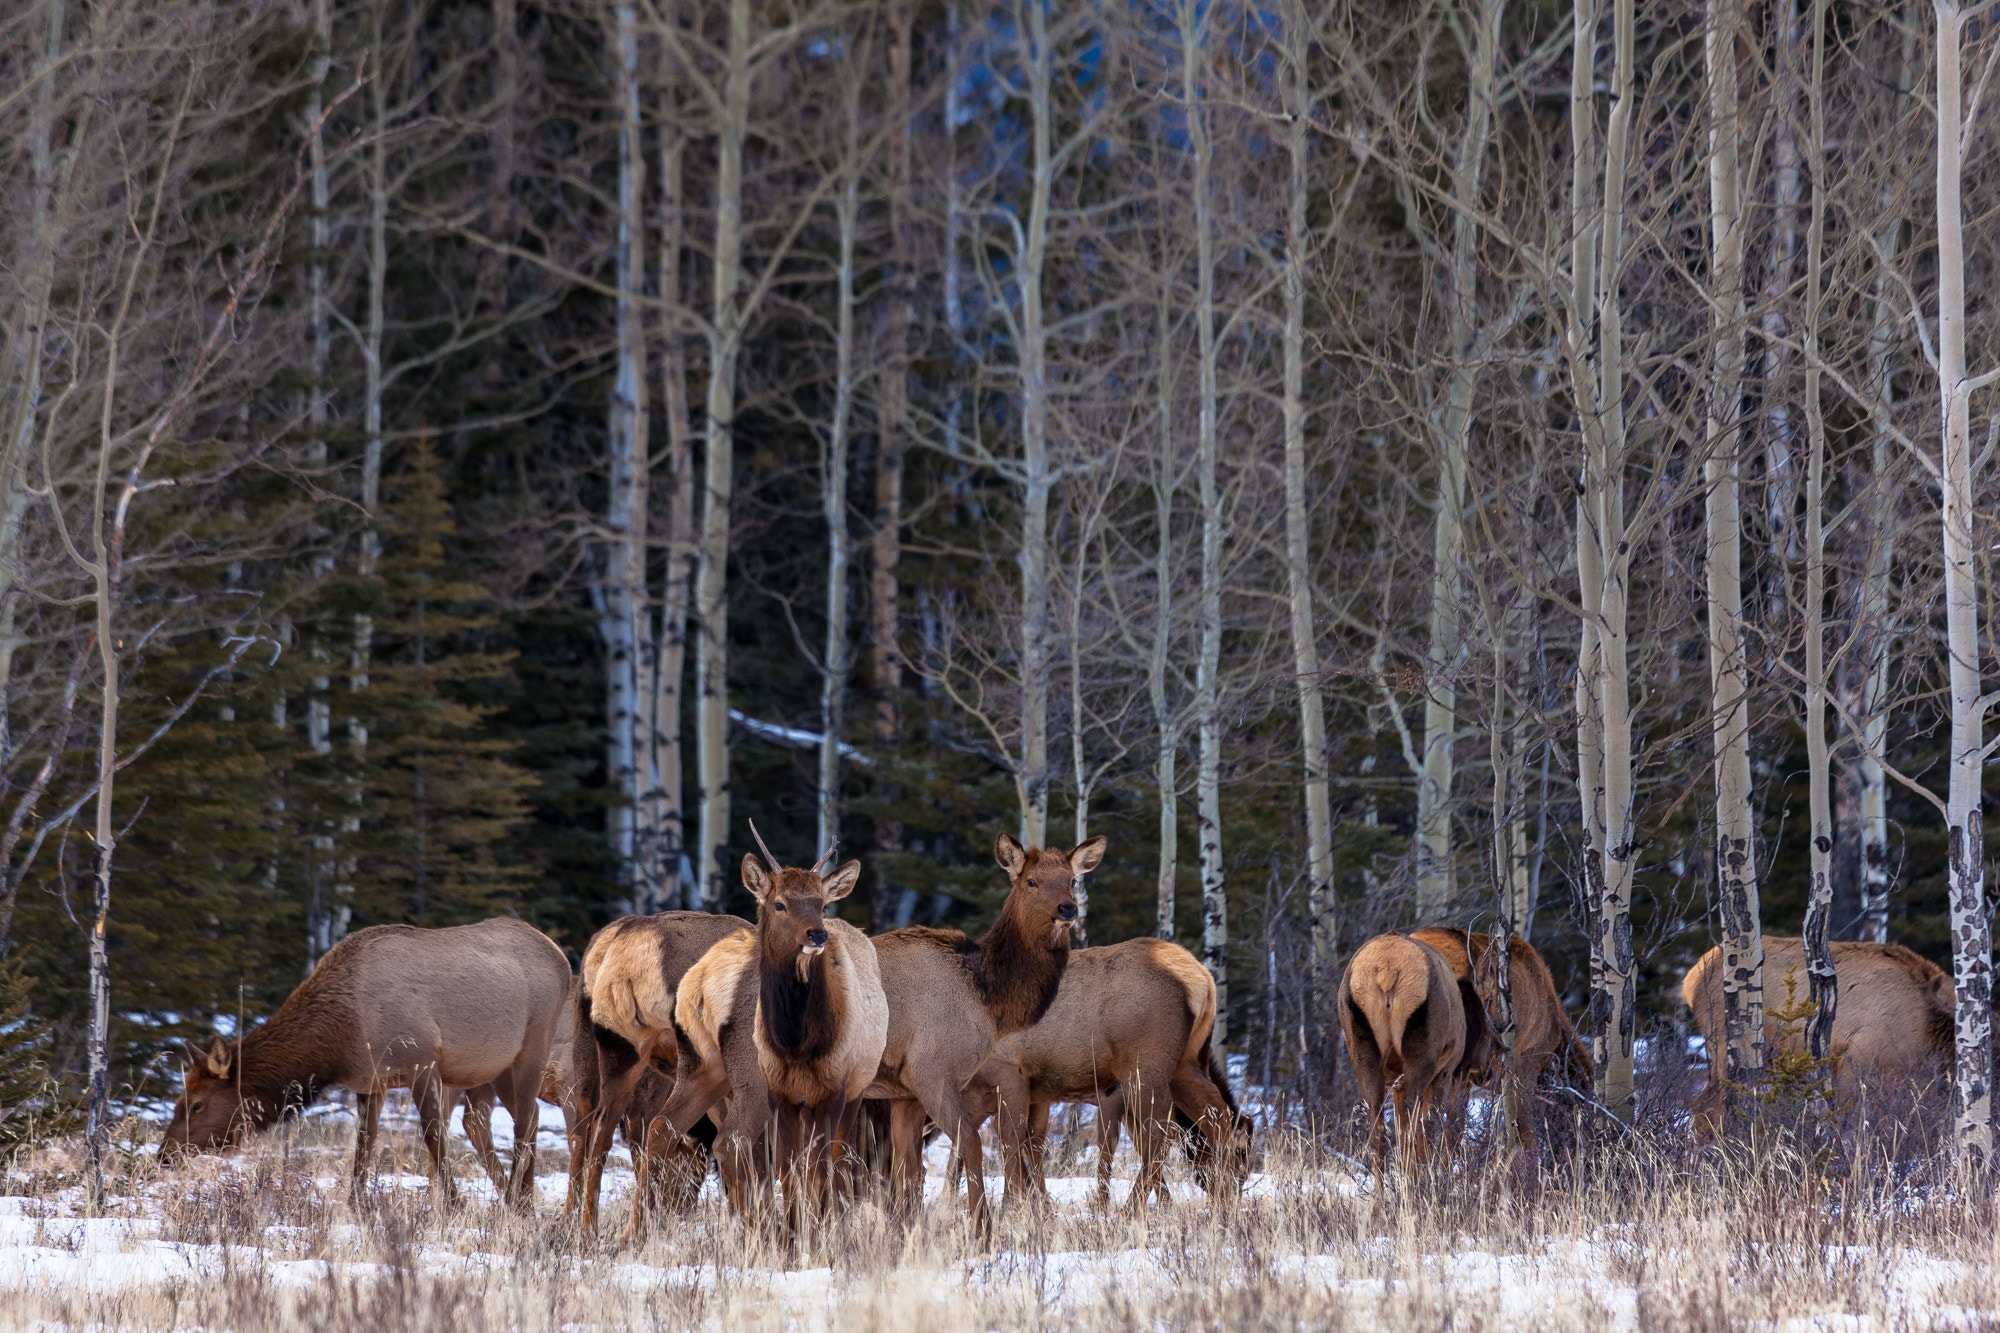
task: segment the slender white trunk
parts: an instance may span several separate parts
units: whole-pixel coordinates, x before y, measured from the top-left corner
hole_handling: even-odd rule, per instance
[[[1156,892],[1156,936],[1168,940],[1176,938],[1176,890],[1178,870],[1178,787],[1177,764],[1180,724],[1171,707],[1169,688],[1174,594],[1172,512],[1177,473],[1173,413],[1171,284],[1163,282],[1158,313],[1158,420],[1159,448],[1153,485],[1155,505],[1155,616],[1147,668],[1148,691],[1156,734],[1155,783],[1159,804]]]
[[[659,139],[661,190],[660,248],[657,279],[661,310],[661,389],[667,440],[666,554],[652,698],[649,711],[656,826],[655,843],[662,907],[696,907],[700,892],[687,863],[683,768],[682,697],[690,601],[696,564],[693,543],[693,455],[686,388],[687,374],[681,281],[684,228],[684,136],[676,123],[662,124]],[[672,113],[673,55],[663,55],[662,84]]]
[[[641,783],[642,710],[650,701],[653,669],[646,555],[649,479],[643,277],[645,266],[643,179],[636,7],[627,0],[615,4],[611,51],[618,108],[618,211],[615,246],[616,366],[609,407],[609,480],[602,562],[604,585],[600,631],[606,654],[607,770],[614,794],[608,815],[612,848],[621,885],[628,891],[632,910],[650,911],[661,893],[651,847],[639,847],[639,829],[658,826],[650,782]]]
[[[1794,511],[1797,494],[1794,430],[1788,399],[1786,341],[1791,331],[1786,312],[1795,276],[1802,177],[1799,164],[1797,54],[1798,36],[1797,0],[1779,0],[1774,7],[1774,56],[1778,102],[1773,130],[1774,206],[1762,321],[1765,349],[1762,359],[1766,424],[1767,503],[1773,543],[1785,559],[1796,558],[1797,536]]]
[[[697,706],[698,776],[701,806],[697,865],[705,907],[720,911],[727,882],[730,803],[727,740],[727,620],[726,581],[733,494],[733,427],[736,361],[741,338],[742,172],[750,93],[750,0],[729,0],[716,183],[716,227],[713,250],[713,288],[699,566],[696,591],[698,701]]]
[[[850,423],[854,394],[855,245],[859,222],[861,158],[861,69],[843,70],[846,125],[844,176],[836,203],[839,235],[837,261],[835,403],[828,436],[823,493],[824,516],[828,525],[827,620],[820,705],[821,735],[818,758],[818,847],[828,847],[838,838],[842,743],[849,657],[848,577],[850,548],[846,498]]]
[[[1964,247],[1962,215],[1962,40],[1966,14],[1956,0],[1933,0],[1937,35],[1937,115],[1936,208],[1938,252],[1938,367],[1942,414],[1942,545],[1949,676],[1950,738],[1947,815],[1950,910],[1956,992],[1955,1125],[1959,1164],[1969,1173],[1982,1176],[1989,1170],[1992,1147],[1991,938],[1984,903],[1981,779],[1985,748],[1975,558],[1976,489],[1969,423],[1970,387],[1966,368]]]
[[[1331,986],[1339,932],[1332,878],[1332,822],[1326,763],[1327,745],[1310,571],[1310,535],[1307,513],[1303,371],[1306,270],[1311,236],[1308,220],[1310,182],[1307,151],[1314,106],[1310,77],[1311,40],[1305,0],[1287,0],[1283,18],[1290,110],[1288,200],[1284,280],[1283,381],[1284,469],[1288,600],[1303,763],[1303,790],[1307,833],[1306,862],[1312,985]]]
[[[1828,1058],[1838,999],[1836,972],[1827,938],[1833,896],[1832,875],[1833,832],[1830,761],[1826,731],[1827,670],[1824,647],[1825,551],[1824,503],[1826,446],[1818,362],[1822,298],[1822,259],[1827,191],[1823,89],[1826,0],[1814,0],[1807,150],[1812,195],[1807,247],[1803,345],[1805,357],[1804,405],[1808,434],[1805,512],[1804,703],[1809,765],[1810,873],[1808,906],[1802,931],[1811,998],[1816,1008],[1807,1030],[1809,1052],[1816,1058]]]
[[[1222,630],[1221,560],[1224,520],[1218,473],[1218,355],[1214,325],[1214,237],[1209,185],[1212,151],[1200,75],[1207,33],[1206,14],[1194,0],[1183,0],[1180,15],[1183,102],[1190,140],[1197,265],[1196,315],[1199,385],[1196,469],[1202,520],[1200,567],[1200,644],[1196,678],[1198,844],[1202,882],[1204,926],[1202,960],[1217,985],[1216,1046],[1226,1045],[1228,920],[1220,803],[1221,732],[1220,661]]]
[[[1022,736],[1017,776],[1024,843],[1035,847],[1045,843],[1049,784],[1048,719],[1051,656],[1048,635],[1049,573],[1047,531],[1053,476],[1048,447],[1047,331],[1042,288],[1055,162],[1053,148],[1053,59],[1044,4],[1016,5],[1017,25],[1025,29],[1026,49],[1022,50],[1031,115],[1031,199],[1017,275],[1021,337],[1019,363],[1022,427],[1023,526],[1020,557],[1022,588],[1021,633]]]
[[[1750,1082],[1763,1065],[1762,948],[1749,755],[1748,679],[1743,640],[1741,558],[1741,378],[1744,364],[1742,175],[1739,148],[1741,132],[1737,45],[1741,19],[1736,0],[1711,0],[1706,56],[1710,106],[1709,173],[1712,251],[1714,370],[1707,414],[1705,459],[1709,644],[1716,799],[1716,871],[1722,930],[1726,1076],[1734,1083]]]
[[[319,475],[327,469],[332,325],[327,266],[330,243],[330,180],[324,135],[325,93],[331,62],[332,26],[330,0],[313,0],[315,54],[306,108],[311,202],[308,317],[311,339],[308,468]],[[313,809],[307,865],[309,964],[344,936],[352,907],[333,892],[334,840],[325,828],[331,812]],[[306,733],[310,754],[321,757],[331,754],[330,676],[316,673],[306,700]],[[314,559],[315,578],[329,578],[333,568],[332,555],[323,553]],[[308,650],[315,661],[327,660],[325,644],[314,641]]]

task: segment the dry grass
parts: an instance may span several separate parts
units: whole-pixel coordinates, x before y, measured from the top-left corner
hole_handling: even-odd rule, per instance
[[[1575,1145],[1565,1164],[1524,1189],[1471,1159],[1452,1172],[1393,1186],[1377,1206],[1364,1175],[1326,1143],[1351,1144],[1350,1126],[1316,1139],[1272,1135],[1245,1200],[1215,1209],[1175,1165],[1176,1203],[1139,1219],[1090,1207],[1082,1179],[1057,1183],[1066,1201],[1047,1213],[1005,1209],[991,1247],[977,1244],[954,1206],[937,1198],[905,1225],[869,1201],[852,1206],[804,1253],[746,1235],[709,1189],[693,1212],[658,1220],[647,1243],[625,1254],[579,1238],[560,1220],[561,1152],[542,1153],[542,1203],[534,1218],[501,1212],[461,1142],[454,1157],[468,1201],[452,1212],[434,1209],[415,1167],[420,1153],[410,1129],[392,1135],[393,1166],[359,1209],[346,1200],[347,1123],[328,1117],[261,1138],[248,1152],[161,1172],[145,1153],[125,1154],[107,1217],[83,1219],[72,1151],[58,1146],[16,1163],[0,1202],[0,1327],[285,1330],[413,1328],[571,1330],[645,1328],[1009,1329],[1514,1328],[1982,1328],[2000,1325],[2000,1260],[1991,1191],[1954,1191],[1923,1158],[1870,1148],[1803,1152],[1788,1142],[1692,1149],[1669,1127]],[[624,1213],[614,1180],[605,1231],[613,1234]]]

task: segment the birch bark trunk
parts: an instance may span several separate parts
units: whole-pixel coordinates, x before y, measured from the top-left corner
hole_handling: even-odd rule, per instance
[[[1810,997],[1816,1009],[1807,1026],[1808,1049],[1815,1059],[1828,1059],[1838,1000],[1837,976],[1828,941],[1833,894],[1832,873],[1833,836],[1830,762],[1826,730],[1827,670],[1824,645],[1825,553],[1824,501],[1826,450],[1819,362],[1826,182],[1824,103],[1823,90],[1826,0],[1814,0],[1811,67],[1808,92],[1810,121],[1806,149],[1812,194],[1807,239],[1804,347],[1805,363],[1804,405],[1808,435],[1805,511],[1806,580],[1804,619],[1805,724],[1809,763],[1810,887],[1803,933]]]
[[[706,910],[720,911],[726,887],[730,805],[727,741],[727,622],[726,581],[732,506],[735,370],[741,335],[742,172],[750,93],[750,0],[729,0],[716,183],[716,217],[713,253],[713,289],[699,565],[696,590],[698,704],[697,733],[700,816],[698,864]]]
[[[1171,284],[1162,280],[1158,313],[1158,395],[1159,447],[1153,482],[1156,530],[1154,564],[1155,616],[1147,670],[1149,696],[1156,734],[1155,781],[1159,804],[1156,892],[1156,937],[1170,941],[1176,938],[1176,896],[1178,869],[1178,786],[1177,765],[1180,724],[1170,704],[1169,677],[1174,587],[1172,564],[1173,495],[1178,485],[1173,415]]]
[[[1306,861],[1312,985],[1323,989],[1333,984],[1339,930],[1332,881],[1332,824],[1326,763],[1327,745],[1310,571],[1309,528],[1307,517],[1303,372],[1306,263],[1310,243],[1308,145],[1314,106],[1310,77],[1311,39],[1304,0],[1288,0],[1283,15],[1290,110],[1288,200],[1284,278],[1283,381],[1284,469],[1288,595],[1303,765],[1303,789],[1307,834]]]
[[[1209,189],[1212,149],[1199,73],[1207,32],[1206,12],[1193,0],[1183,0],[1180,15],[1182,94],[1190,143],[1197,265],[1196,317],[1199,383],[1196,472],[1202,514],[1200,569],[1200,642],[1196,682],[1196,719],[1199,749],[1197,783],[1199,851],[1202,882],[1204,927],[1202,961],[1217,985],[1216,1047],[1226,1047],[1228,990],[1227,969],[1228,921],[1220,804],[1221,729],[1220,725],[1221,565],[1224,522],[1218,474],[1218,359],[1214,323],[1213,217]]]
[[[693,455],[687,396],[686,334],[682,306],[682,252],[685,234],[684,163],[686,138],[679,125],[674,59],[671,48],[661,54],[662,100],[670,114],[659,130],[660,240],[657,283],[661,310],[661,393],[667,441],[665,517],[665,563],[650,716],[651,777],[656,791],[654,844],[661,908],[697,908],[699,889],[687,860],[683,768],[682,704],[689,606],[696,563],[693,546]]]
[[[605,578],[600,631],[606,654],[607,768],[615,793],[608,815],[613,855],[632,911],[647,911],[659,896],[651,865],[651,849],[637,846],[641,827],[657,827],[657,811],[640,809],[643,796],[651,805],[651,792],[642,793],[641,710],[649,700],[652,671],[646,550],[650,469],[647,442],[645,335],[643,315],[645,252],[643,190],[644,165],[639,106],[637,13],[629,0],[613,6],[612,60],[618,109],[618,210],[614,255],[616,292],[616,368],[609,407],[609,483],[602,559]]]
[[[1961,195],[1963,142],[1962,41],[1966,13],[1957,0],[1933,0],[1936,26],[1936,217],[1938,248],[1938,371],[1942,410],[1942,536],[1951,724],[1947,813],[1950,910],[1956,990],[1954,1108],[1958,1162],[1970,1175],[1985,1176],[1992,1152],[1991,937],[1984,906],[1982,774],[1985,747],[1974,536],[1976,494],[1969,426],[1970,383],[1966,368],[1964,250]]]
[[[1710,101],[1709,177],[1712,249],[1714,372],[1706,418],[1706,493],[1708,625],[1716,799],[1716,873],[1722,928],[1726,1074],[1732,1084],[1753,1081],[1763,1064],[1762,950],[1749,757],[1748,683],[1742,624],[1740,459],[1741,379],[1745,360],[1743,324],[1744,219],[1742,214],[1741,121],[1737,49],[1741,20],[1737,0],[1712,0],[1705,53]]]
[[[1019,356],[1022,427],[1023,528],[1020,561],[1022,584],[1022,738],[1017,782],[1022,812],[1022,839],[1027,846],[1041,846],[1046,840],[1048,793],[1048,717],[1050,662],[1048,635],[1049,576],[1047,534],[1049,504],[1053,481],[1048,448],[1047,332],[1042,288],[1055,163],[1053,154],[1052,59],[1044,4],[1016,5],[1017,30],[1024,22],[1030,48],[1023,52],[1031,114],[1031,201],[1019,264],[1021,346]]]
[[[1774,62],[1779,103],[1773,127],[1774,209],[1764,297],[1762,371],[1766,421],[1767,506],[1773,545],[1786,560],[1797,558],[1795,431],[1789,408],[1786,348],[1791,329],[1785,312],[1795,278],[1798,243],[1798,216],[1802,191],[1798,141],[1798,23],[1797,0],[1779,0],[1774,7]]]

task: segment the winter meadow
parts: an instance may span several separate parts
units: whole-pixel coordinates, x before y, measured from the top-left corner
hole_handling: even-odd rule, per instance
[[[9,0],[0,30],[0,1329],[1600,1329],[1919,1330],[2000,1328],[2000,1197],[1984,790],[2000,744],[2000,595],[2000,9],[1989,0],[1266,0]]]

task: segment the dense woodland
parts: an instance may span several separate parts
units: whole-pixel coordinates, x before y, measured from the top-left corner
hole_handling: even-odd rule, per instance
[[[25,0],[0,17],[0,955],[59,1072],[158,1095],[170,1038],[267,1013],[336,937],[365,924],[524,916],[573,952],[620,912],[747,905],[735,874],[752,820],[788,860],[838,840],[866,866],[850,918],[979,925],[1006,887],[989,850],[1003,828],[1037,844],[1110,835],[1086,902],[1090,941],[1171,933],[1224,980],[1228,1043],[1258,1081],[1312,1091],[1329,1066],[1328,978],[1360,940],[1397,925],[1510,922],[1545,952],[1593,1042],[1608,1103],[1630,1115],[1633,1041],[1676,1024],[1679,975],[1711,943],[1817,927],[1957,959],[1961,1000],[1987,1001],[1980,805],[1995,441],[1995,129],[1979,120],[2000,42],[1990,15],[1882,0],[1309,3],[806,0]],[[109,1015],[110,1049],[87,1051],[92,1005]]]

